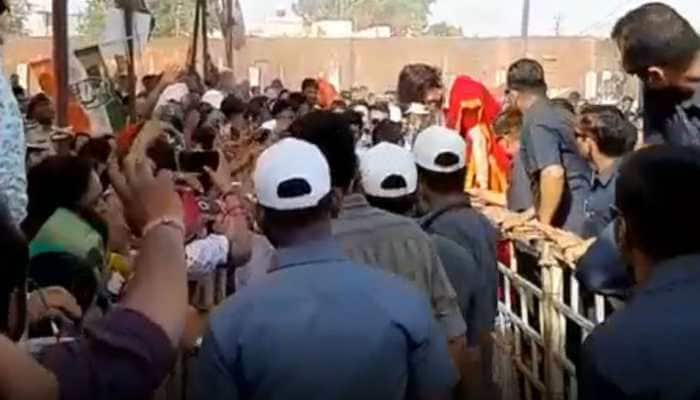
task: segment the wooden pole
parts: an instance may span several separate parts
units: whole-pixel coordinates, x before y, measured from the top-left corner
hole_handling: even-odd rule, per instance
[[[201,15],[202,33],[203,55],[203,75],[202,77],[204,82],[208,82],[209,68],[209,57],[208,34],[208,9],[206,0],[199,0],[201,5]]]
[[[131,122],[133,123],[137,120],[136,107],[136,77],[135,68],[134,45],[133,19],[134,13],[134,7],[131,0],[126,0],[124,3],[125,30],[127,38],[127,60],[128,76],[129,114]]]
[[[226,18],[225,19],[225,32],[226,60],[226,64],[227,68],[233,70],[234,57],[233,34],[234,30],[233,7],[233,0],[226,0],[225,7]]]
[[[52,0],[52,7],[53,39],[53,57],[54,73],[56,85],[55,97],[56,117],[56,125],[60,128],[65,128],[69,126],[68,115],[69,94],[68,43],[67,0]]]
[[[197,0],[195,11],[195,17],[194,26],[193,39],[191,47],[191,53],[189,63],[190,63],[189,68],[191,72],[196,72],[196,63],[198,50],[198,46],[200,25],[200,19],[201,11],[200,4],[201,4],[199,0]]]

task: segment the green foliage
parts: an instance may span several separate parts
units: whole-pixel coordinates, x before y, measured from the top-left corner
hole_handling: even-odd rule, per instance
[[[449,24],[445,22],[439,22],[441,23],[434,24],[429,27],[426,32],[427,36],[455,37],[459,37],[463,36],[463,32],[461,27],[454,26]]]
[[[9,15],[5,17],[3,28],[5,32],[13,34],[22,35],[26,34],[25,21],[29,13],[29,7],[28,0],[10,0],[8,5],[10,9]]]
[[[373,26],[386,25],[391,26],[394,33],[400,35],[421,33],[426,28],[431,6],[436,0],[297,0],[294,6],[294,11],[310,22],[328,19],[349,19],[353,21],[356,29],[363,29]]]
[[[87,5],[85,13],[80,19],[78,29],[80,35],[92,41],[97,41],[104,27],[106,19],[106,12],[108,8],[112,6],[112,2],[109,0],[87,0]]]
[[[147,5],[156,20],[153,35],[159,37],[190,37],[194,29],[194,24],[196,4],[196,0],[146,0]],[[79,33],[83,36],[94,41],[98,39],[104,27],[105,21],[105,14],[107,9],[114,6],[114,0],[87,0],[87,7],[85,15],[81,19],[81,23],[79,27]],[[219,29],[215,8],[210,5],[209,10],[208,26],[210,32]]]

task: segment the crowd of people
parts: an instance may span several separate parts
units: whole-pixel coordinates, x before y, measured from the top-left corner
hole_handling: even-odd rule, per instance
[[[700,97],[700,37],[687,20],[667,5],[651,2],[624,15],[612,31],[626,71],[639,77],[644,85],[642,136],[628,98],[619,106],[588,104],[579,98],[550,99],[544,68],[535,59],[516,60],[507,70],[507,91],[500,97],[469,76],[458,76],[448,93],[440,70],[424,64],[409,64],[399,73],[397,89],[377,96],[364,87],[339,93],[323,79],[305,79],[297,92],[276,79],[265,90],[236,84],[230,71],[217,72],[205,82],[194,71],[169,68],[160,75],[145,76],[135,102],[139,118],[116,135],[99,132],[76,133],[55,128],[54,99],[42,93],[29,97],[15,78],[0,83],[0,245],[4,251],[0,320],[0,397],[11,399],[151,399],[171,372],[180,353],[196,355],[190,382],[192,399],[498,399],[491,366],[499,290],[498,262],[508,265],[510,246],[474,204],[496,204],[595,242],[581,260],[578,276],[586,290],[605,294],[602,282],[622,285],[624,305],[586,339],[578,364],[580,399],[695,399],[700,391],[692,364],[700,355],[695,339],[700,332],[690,299],[698,297],[700,202]],[[224,272],[227,299],[219,304],[198,305],[194,295],[208,278]]]

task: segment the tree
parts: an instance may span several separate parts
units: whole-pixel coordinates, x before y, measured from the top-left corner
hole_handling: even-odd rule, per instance
[[[313,22],[326,19],[347,19],[352,20],[356,29],[363,29],[373,26],[386,25],[391,26],[393,33],[400,35],[421,33],[426,28],[431,6],[436,0],[298,0],[294,5],[294,11],[309,22]]]
[[[25,22],[30,10],[28,0],[9,0],[9,10],[8,15],[4,16],[3,26],[3,30],[8,33],[20,35],[26,34]]]
[[[441,23],[434,24],[429,27],[426,32],[427,36],[455,37],[459,37],[463,36],[463,32],[461,27],[454,26],[449,24],[445,22],[439,22]]]
[[[97,40],[100,36],[104,27],[106,19],[106,12],[108,8],[112,6],[111,1],[107,0],[87,0],[87,5],[85,13],[81,17],[79,21],[78,31],[80,35],[92,40]]]
[[[194,24],[196,4],[196,0],[146,0],[145,4],[155,19],[155,28],[152,34],[157,37],[190,37],[194,29]],[[115,5],[114,0],[87,0],[87,6],[85,14],[81,18],[79,29],[80,34],[94,41],[98,39],[100,34],[104,28],[106,11]],[[210,33],[218,29],[218,22],[214,10],[210,6],[209,19],[209,27]]]

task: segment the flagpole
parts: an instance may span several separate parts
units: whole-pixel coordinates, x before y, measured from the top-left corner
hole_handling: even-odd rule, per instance
[[[129,103],[128,106],[131,123],[135,123],[137,118],[136,111],[136,78],[134,52],[133,23],[134,9],[132,0],[124,0],[124,6],[125,28],[127,40],[127,50],[128,86]]]
[[[68,74],[69,74],[68,63],[68,32],[67,9],[67,0],[52,0],[53,59],[54,73],[56,85],[55,91],[56,113],[56,124],[58,128],[65,128],[69,126],[68,115],[69,89]]]

